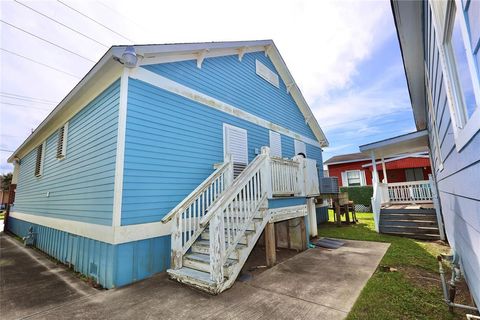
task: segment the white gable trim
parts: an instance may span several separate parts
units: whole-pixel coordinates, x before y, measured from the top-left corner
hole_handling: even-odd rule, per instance
[[[277,132],[317,147],[322,147],[322,145],[316,140],[307,137],[283,127],[277,125],[264,119],[247,112],[239,108],[209,96],[193,89],[140,67],[130,70],[130,77],[150,84],[157,87],[210,107],[244,120]]]

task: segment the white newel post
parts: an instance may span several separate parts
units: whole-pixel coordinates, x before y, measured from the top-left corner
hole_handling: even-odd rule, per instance
[[[210,221],[209,227],[210,245],[210,274],[211,280],[217,284],[221,284],[224,280],[224,275],[223,264],[225,260],[225,236],[224,225],[223,210],[224,209],[220,208],[218,213],[214,214]]]
[[[267,156],[267,161],[266,159],[265,164],[261,170],[261,182],[262,188],[267,194],[267,199],[273,198],[272,197],[272,181],[271,174],[272,170],[271,166],[270,149],[269,147],[262,147],[261,150],[261,154]]]
[[[429,174],[429,182],[431,190],[431,194],[436,214],[438,226],[439,231],[441,240],[446,240],[446,238],[444,230],[443,218],[441,212],[440,205],[438,197],[438,194],[435,181],[434,180],[432,174]]]
[[[177,214],[174,219],[172,224],[171,247],[171,268],[176,270],[182,268],[182,224],[181,226],[182,219],[181,214]]]
[[[226,160],[228,164],[228,166],[224,174],[224,182],[225,184],[224,189],[225,189],[230,186],[233,182],[234,178],[233,161],[233,158],[231,154],[228,154],[226,158]]]

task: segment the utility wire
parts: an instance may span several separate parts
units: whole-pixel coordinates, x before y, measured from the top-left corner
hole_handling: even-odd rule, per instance
[[[81,35],[86,38],[104,47],[109,48],[109,46],[101,42],[100,42],[93,38],[69,26],[45,14],[21,2],[17,0],[13,0],[17,3],[29,9],[46,18],[57,23],[58,24],[76,33]]]
[[[15,151],[3,149],[0,149],[0,151],[5,152],[13,152]]]
[[[78,10],[69,5],[64,2],[60,0],[57,0],[59,3],[74,11],[88,19],[97,24],[108,30],[117,35],[123,38],[132,43],[134,43],[134,41],[126,37],[114,30],[105,25],[98,21],[92,18]]]
[[[23,105],[11,103],[0,101],[0,106],[2,105],[6,105],[17,106],[27,108],[36,109],[40,110],[47,111],[51,110],[53,108],[43,108],[32,106]]]
[[[0,22],[1,22],[11,27],[30,35],[31,36],[41,40],[50,44],[65,51],[75,55],[81,58],[94,63],[97,62],[77,53],[48,40],[28,31],[12,24],[1,19],[0,18]]]
[[[46,64],[33,59],[27,57],[15,52],[8,50],[9,49],[0,48],[0,50],[4,51],[11,54],[22,58],[28,60],[32,62],[43,66],[61,73],[68,75],[77,79],[81,79],[82,78],[78,76],[73,74],[66,71],[61,70]]]
[[[0,96],[8,99],[12,99],[24,101],[37,103],[44,104],[56,104],[59,102],[50,101],[46,101],[42,99],[38,99],[30,97],[13,95],[5,94],[0,92]]]

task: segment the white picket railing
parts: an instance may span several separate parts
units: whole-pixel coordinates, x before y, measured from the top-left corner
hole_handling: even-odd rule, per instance
[[[228,187],[232,184],[233,178],[233,168],[232,161],[227,161],[217,169],[168,214],[161,221],[165,223],[173,219],[171,246],[172,246],[172,269],[178,269],[182,267],[182,257],[205,228],[201,223],[202,219],[206,216],[209,208]]]
[[[296,161],[288,160],[277,158],[271,158],[271,168],[272,190],[273,195],[298,195],[301,191],[300,185],[298,182],[299,173],[300,169],[300,164]]]
[[[396,183],[390,183],[387,185],[388,191],[388,203],[431,203],[433,200],[431,187],[429,180],[423,181],[416,181]]]
[[[207,214],[201,223],[203,226],[209,223],[210,253],[210,269],[211,280],[217,283],[224,282],[224,266],[229,256],[234,250],[250,224],[252,223],[254,217],[262,206],[266,205],[266,199],[271,193],[269,187],[271,184],[268,149],[262,149],[262,154],[257,156],[254,160],[235,180],[232,185],[212,206]]]

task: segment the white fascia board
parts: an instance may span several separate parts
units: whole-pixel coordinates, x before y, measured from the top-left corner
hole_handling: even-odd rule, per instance
[[[15,157],[23,158],[29,152],[62,126],[72,117],[86,106],[90,102],[120,77],[123,68],[121,64],[112,59],[111,50],[109,50],[100,60],[41,123],[35,130],[12,154],[8,159],[8,162],[12,163]]]
[[[280,133],[290,137],[317,147],[321,147],[321,144],[317,140],[309,138],[285,128],[270,122],[264,119],[247,112],[242,109],[229,104],[200,92],[181,84],[143,68],[139,67],[140,68],[130,69],[130,78],[145,82],[157,87],[210,107],[229,114],[233,116],[255,124]]]
[[[348,163],[351,163],[363,161],[371,161],[371,158],[365,158],[363,159],[350,160],[342,161],[331,162],[329,163],[325,163],[323,164],[329,166],[332,165]]]
[[[401,160],[407,158],[431,158],[427,155],[424,155],[416,153],[414,154],[409,154],[392,158],[385,160],[382,162],[386,163],[394,161]],[[362,165],[362,167],[367,167],[372,166],[372,163],[370,163]]]
[[[171,235],[173,221],[166,223],[159,222],[121,226],[102,225],[90,223],[55,218],[25,213],[12,211],[10,217],[24,221],[63,231],[69,233],[114,245],[129,242]]]

